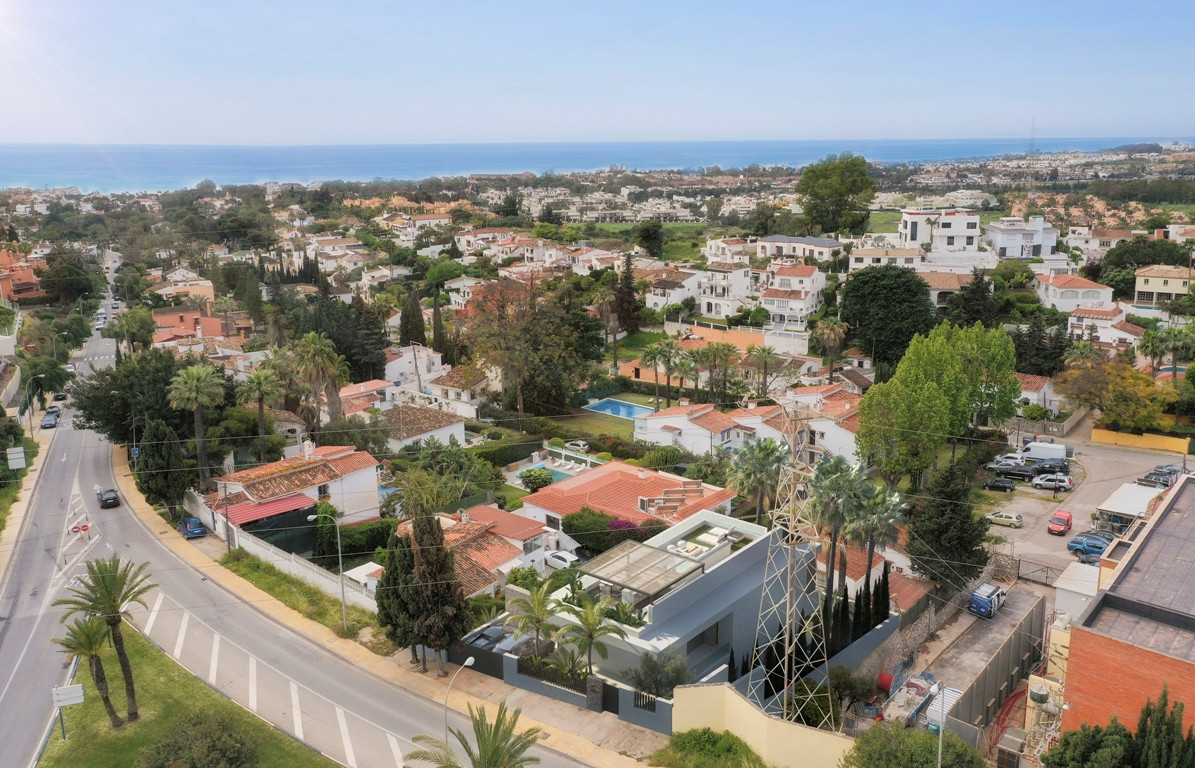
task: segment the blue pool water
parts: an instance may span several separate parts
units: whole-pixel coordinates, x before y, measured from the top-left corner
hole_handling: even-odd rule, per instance
[[[571,475],[559,471],[541,462],[526,469],[545,469],[549,471],[553,478],[554,483],[564,479],[568,479]],[[523,471],[527,470],[521,470],[519,474]]]
[[[627,419],[633,419],[639,415],[653,412],[654,408],[612,399],[606,398],[585,407],[587,409]]]

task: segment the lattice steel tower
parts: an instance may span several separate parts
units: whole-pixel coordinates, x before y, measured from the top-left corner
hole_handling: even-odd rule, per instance
[[[810,516],[808,483],[813,471],[807,452],[808,425],[797,408],[787,408],[785,430],[790,451],[789,462],[782,471],[773,514],[773,532],[769,540],[752,668],[748,682],[748,697],[765,711],[788,720],[801,720],[810,726],[833,729],[832,712],[821,595],[817,582],[816,555],[821,545],[819,533]],[[820,667],[824,675],[825,687],[800,682]]]

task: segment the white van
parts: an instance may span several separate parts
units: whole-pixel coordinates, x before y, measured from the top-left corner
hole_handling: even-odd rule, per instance
[[[1067,447],[1061,444],[1038,442],[1028,443],[1019,453],[1025,458],[1034,460],[1039,462],[1049,458],[1067,459]]]

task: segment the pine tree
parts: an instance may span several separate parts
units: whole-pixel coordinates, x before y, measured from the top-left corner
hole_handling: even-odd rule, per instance
[[[624,258],[623,266],[615,292],[615,309],[621,329],[630,335],[639,331],[639,301],[636,293],[631,254],[627,253]]]
[[[414,631],[414,618],[411,600],[413,596],[412,587],[414,580],[414,562],[411,536],[392,534],[388,546],[387,564],[376,590],[379,623],[383,628],[388,639],[399,647],[410,646],[411,664],[417,664],[419,640]]]
[[[400,319],[400,346],[405,347],[414,343],[426,345],[426,333],[418,291],[412,289]]]
[[[970,472],[958,461],[944,468],[931,481],[927,501],[922,510],[910,523],[907,550],[913,570],[919,574],[953,590],[960,590],[981,573],[988,560],[988,552],[984,542],[988,526],[988,520],[974,514],[970,500]]]

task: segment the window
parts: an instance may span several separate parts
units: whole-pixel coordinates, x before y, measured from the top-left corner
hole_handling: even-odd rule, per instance
[[[955,243],[955,237],[951,236],[947,236],[947,245],[954,245]]]
[[[323,484],[318,486],[317,490],[317,494],[319,498],[325,498],[330,496],[330,486],[327,484]]]
[[[951,222],[942,222],[940,226],[941,228],[945,229],[953,227]]]
[[[967,236],[966,239],[966,245],[970,246],[974,244],[974,237],[972,236]]]
[[[976,222],[969,222],[965,225],[967,229],[977,229],[978,227],[978,223]]]
[[[1144,278],[1142,283],[1149,286],[1150,280],[1149,278]]]
[[[1163,286],[1168,286],[1169,282],[1168,279],[1163,279]]]
[[[1154,299],[1154,292],[1140,291],[1137,293],[1138,301],[1153,303]]]
[[[560,530],[560,518],[552,515],[547,515],[545,525],[554,530]]]

